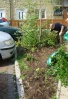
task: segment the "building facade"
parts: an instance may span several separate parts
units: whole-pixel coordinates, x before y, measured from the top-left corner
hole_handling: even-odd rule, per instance
[[[51,18],[56,19],[62,19],[68,17],[68,0],[48,0],[48,2],[45,1],[47,0],[31,0],[31,5],[33,1],[37,1],[37,6],[35,8],[37,14],[38,12],[38,19],[42,18],[43,19],[53,19]],[[21,20],[26,19],[26,16],[27,10],[28,9],[24,8],[24,2],[27,0],[0,0],[0,17],[4,17],[8,19],[9,20],[13,20],[11,19],[16,20]]]

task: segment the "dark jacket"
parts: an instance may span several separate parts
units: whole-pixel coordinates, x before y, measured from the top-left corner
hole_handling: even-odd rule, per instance
[[[64,26],[64,30],[68,28],[64,25],[59,23],[55,23],[55,28],[50,30],[52,31],[51,32],[54,30],[60,32],[61,31],[61,27]]]

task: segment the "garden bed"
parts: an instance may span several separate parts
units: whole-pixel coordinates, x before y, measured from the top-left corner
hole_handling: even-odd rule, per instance
[[[46,73],[48,68],[49,68],[51,67],[47,66],[46,61],[50,54],[51,54],[56,51],[56,48],[51,47],[51,48],[44,47],[44,48],[39,49],[34,52],[30,53],[28,53],[28,56],[23,56],[23,51],[21,55],[24,57],[21,59],[21,63],[19,60],[20,64],[19,62],[20,65],[21,73],[22,74],[21,77],[23,80],[23,82],[25,94],[26,99],[55,99],[55,97],[57,89],[57,81],[54,79],[56,78],[51,76],[47,77]]]

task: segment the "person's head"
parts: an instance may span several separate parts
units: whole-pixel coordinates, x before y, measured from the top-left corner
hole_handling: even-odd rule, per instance
[[[55,25],[56,24],[50,24],[50,29],[54,29]]]

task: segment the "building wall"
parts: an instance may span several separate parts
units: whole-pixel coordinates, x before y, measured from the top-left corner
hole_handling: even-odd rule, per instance
[[[41,1],[41,9],[45,9],[46,10],[46,18],[51,19],[53,18],[57,19],[58,18],[58,19],[63,19],[63,17],[62,16],[53,16],[53,5],[52,2],[44,2],[44,0],[42,0],[42,1],[41,0],[33,0],[38,2],[37,8],[40,8],[40,1]],[[23,5],[24,3],[23,2],[24,2],[24,0],[15,0],[15,2],[14,2],[14,20],[16,16],[15,17],[16,9],[20,8],[19,9],[23,9]],[[38,2],[39,1],[39,2]]]
[[[16,9],[23,9],[23,4],[25,3],[22,3],[26,0],[1,0],[0,3],[0,10],[1,8],[5,9],[5,13],[6,13],[5,17],[10,20],[11,19],[16,19]],[[49,3],[45,2],[44,4],[43,0],[40,1],[42,1],[41,4],[41,8],[44,8],[46,11],[46,18],[51,19],[55,18],[55,19],[59,18],[57,19],[63,19],[63,17],[61,16],[53,16],[53,6],[52,2],[47,2]],[[38,7],[37,5],[38,9],[40,6],[38,1]],[[10,1],[12,1],[12,5],[11,4],[10,6]],[[11,5],[12,6],[12,10],[11,7]],[[39,0],[36,0],[37,1]],[[34,1],[34,0],[33,0],[33,1]]]
[[[0,9],[4,9],[5,11],[5,17],[8,19],[10,19],[10,5],[9,0],[0,0]]]
[[[15,0],[15,2],[13,2],[14,8],[14,12],[13,10],[14,14],[14,19],[16,19],[16,9],[22,9],[23,8],[23,4],[22,0]]]

